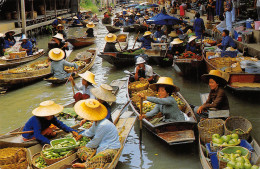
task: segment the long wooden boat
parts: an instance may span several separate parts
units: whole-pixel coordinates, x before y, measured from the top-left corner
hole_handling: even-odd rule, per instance
[[[118,34],[117,36],[117,40],[118,44],[117,42],[115,46],[116,47],[118,51],[124,50],[122,51],[127,50],[128,46],[128,34]]]
[[[144,33],[146,31],[151,30],[149,28],[143,25],[137,24],[133,24],[135,31],[136,32]]]
[[[0,70],[8,69],[11,68],[16,67],[22,64],[24,64],[31,61],[35,60],[40,57],[44,55],[45,53],[43,49],[42,49],[38,50],[39,51],[33,53],[33,55],[31,55],[19,58],[13,58],[11,59],[7,58],[3,59],[3,58],[4,57],[0,58]]]
[[[106,25],[106,29],[107,29],[109,33],[114,33],[120,31],[120,27],[112,26],[108,25],[107,27]]]
[[[128,26],[123,27],[123,32],[134,32],[135,30],[134,26],[132,25]]]
[[[199,138],[199,153],[201,165],[203,169],[213,169],[212,165],[210,161],[210,156],[209,158],[208,153],[204,144],[201,143],[201,142]],[[251,162],[253,165],[258,164],[259,166],[260,154],[260,147],[256,140],[253,138],[251,138],[252,141],[250,143],[254,150],[254,151],[251,152]]]
[[[124,52],[101,52],[99,55],[100,57],[108,62],[113,65],[117,67],[124,67],[131,66],[135,65],[135,56],[137,55],[133,54],[124,54]],[[132,50],[130,51],[133,51],[138,50],[136,49]]]
[[[79,70],[78,69],[78,74],[75,75],[74,78],[80,77],[77,75],[79,74],[82,73],[86,72],[86,71],[91,69],[94,64],[94,63],[97,53],[96,49],[88,49],[87,51],[91,53],[92,53],[92,55],[90,59],[90,62],[89,60],[87,61],[86,62],[85,66]],[[53,84],[61,84],[65,83],[68,79],[69,78],[62,79],[58,79],[54,77],[49,77],[51,78],[44,79],[44,80]],[[77,60],[74,60],[76,59],[72,60],[72,62]]]
[[[179,97],[185,104],[185,109],[184,113],[192,120],[186,121],[175,122],[171,122],[165,123],[167,122],[161,122],[155,125],[151,124],[147,119],[143,119],[142,122],[143,126],[146,128],[157,137],[162,140],[169,145],[181,144],[190,143],[194,142],[195,138],[194,130],[196,126],[197,122],[195,115],[193,111],[190,106],[184,98],[178,91],[175,96]],[[131,102],[130,106],[131,106],[135,114],[139,117],[140,113],[138,107]],[[128,91],[127,93],[128,99],[131,99],[131,94],[129,90]],[[128,80],[128,84],[130,83]]]
[[[230,77],[228,82],[227,87],[236,92],[260,92],[260,73],[245,73],[247,72],[235,73],[231,72],[230,74],[229,72]],[[207,71],[208,72],[211,70],[220,69],[213,65],[208,58],[204,55],[203,54],[203,59],[205,60]]]
[[[75,48],[80,48],[89,46],[95,43],[96,37],[82,37],[78,38],[70,38],[66,40],[71,43],[74,47]]]
[[[13,147],[29,147],[38,144],[38,142],[34,140],[32,141],[26,141],[28,142],[23,141],[22,136],[21,134],[17,135],[11,135],[11,133],[20,132],[23,130],[23,126],[9,132],[4,135],[0,136],[0,148]],[[120,79],[116,79],[118,80],[113,80],[110,84],[110,85],[113,89],[112,93],[116,96],[123,86],[125,85],[126,81],[127,80]],[[75,103],[73,102],[63,107],[67,108],[71,108],[73,107]],[[80,122],[75,121],[75,125],[71,127],[76,128],[80,126],[76,123]],[[61,135],[65,134],[64,132],[60,131],[58,136]],[[114,102],[109,104],[111,105],[112,106]]]
[[[165,49],[157,50],[151,49],[147,49],[149,50],[145,50],[145,54],[147,54],[149,59],[148,58],[148,62],[151,64],[155,64],[158,65],[162,67],[168,67],[173,65],[173,58],[169,58],[166,56],[165,55],[166,50]]]
[[[110,17],[108,18],[103,18],[102,20],[102,24],[111,24],[112,20]]]

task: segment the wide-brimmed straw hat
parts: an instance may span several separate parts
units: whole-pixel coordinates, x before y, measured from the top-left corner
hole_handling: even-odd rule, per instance
[[[62,60],[65,56],[65,55],[64,51],[58,48],[54,48],[50,50],[48,56],[49,54],[49,56],[52,60],[57,61]]]
[[[170,35],[169,33],[168,36],[173,37],[178,37],[178,33],[177,35],[176,31],[171,31]]]
[[[139,12],[135,15],[140,16],[141,16],[141,14]]]
[[[91,73],[93,72],[87,71],[85,73],[79,74],[77,74],[85,80],[93,84],[96,84],[95,79],[95,74]]]
[[[89,99],[85,100],[81,100],[76,103],[74,107],[75,112],[81,117],[88,120],[97,121],[104,119],[107,115],[107,108],[102,104],[98,101],[94,99]]]
[[[94,28],[95,26],[96,25],[92,22],[89,22],[87,25],[88,28]]]
[[[146,31],[143,36],[147,36],[152,34],[150,31]]]
[[[62,27],[63,30],[64,28],[64,26],[62,24],[58,24],[57,27]]]
[[[112,94],[113,88],[110,86],[106,84],[101,84],[98,88],[94,88],[90,89],[91,93],[97,98],[107,102],[112,102],[116,101],[116,96]]]
[[[15,34],[15,31],[11,30],[7,32],[4,34],[6,35],[10,33]]]
[[[64,34],[58,33],[54,36],[52,37],[54,38],[58,38],[56,39],[64,40],[63,35]]]
[[[114,34],[110,33],[107,35],[106,34],[105,41],[108,42],[115,42],[117,38],[118,37]]]
[[[73,19],[78,19],[78,17],[76,16],[74,16]]]
[[[142,57],[138,57],[136,60],[136,65],[141,64],[146,62]]]
[[[189,43],[196,39],[198,37],[196,36],[191,36],[188,41],[188,43]]]
[[[20,40],[28,40],[28,39],[25,34],[23,34]]]
[[[158,82],[149,86],[153,89],[156,89],[157,91],[158,86],[161,85],[167,85],[172,87],[175,92],[181,91],[180,90],[180,88],[175,85],[174,86],[173,79],[169,77],[160,77],[158,81],[156,81]]]
[[[229,74],[219,70],[212,70],[208,73],[210,74],[205,74],[201,76],[202,81],[206,83],[209,83],[209,79],[214,79],[216,82],[217,83],[220,85],[225,86],[227,83],[229,79]]]
[[[175,38],[171,43],[171,45],[174,45],[183,43],[183,41],[178,38]]]
[[[36,116],[43,117],[54,115],[59,113],[62,112],[63,108],[63,106],[55,103],[54,101],[50,100],[42,102],[41,102],[39,107],[35,108],[32,112],[32,114]]]
[[[146,15],[145,14],[144,19],[149,19],[149,17],[150,16]]]
[[[58,21],[59,20],[63,19],[61,17],[57,17]]]

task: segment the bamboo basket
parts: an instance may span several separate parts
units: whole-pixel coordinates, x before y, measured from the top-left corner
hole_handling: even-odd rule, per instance
[[[1,157],[4,155],[1,155],[0,161],[0,165],[5,165],[17,163],[20,159],[25,158],[26,158],[26,149],[22,148],[5,148],[0,150],[0,154],[4,154],[5,156],[6,157]]]
[[[38,169],[40,168],[36,167],[36,163],[35,163],[37,159],[41,156],[41,153],[38,153],[34,154],[31,161],[32,161],[32,168],[34,169]]]
[[[148,89],[149,85],[149,84],[148,80],[144,79],[146,80],[142,80],[130,83],[129,86],[130,93],[131,92],[136,92]],[[138,87],[139,86],[136,86],[140,84],[142,84],[142,86]]]
[[[205,119],[207,120],[200,121],[198,124],[198,128],[200,136],[201,141],[204,143],[210,143],[211,140],[212,142],[212,135],[215,134],[223,135],[224,133],[224,121],[220,119]]]
[[[250,135],[250,133],[252,129],[252,125],[250,121],[242,117],[238,116],[232,116],[234,117],[230,117],[225,120],[224,129],[225,127],[225,135],[233,134],[232,133],[232,131],[238,129],[240,129],[244,131],[244,133],[242,134],[236,133],[238,134],[240,139],[243,139],[248,140],[248,139]]]

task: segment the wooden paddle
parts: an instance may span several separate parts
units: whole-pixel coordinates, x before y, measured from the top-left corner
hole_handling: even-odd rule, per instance
[[[140,30],[138,33],[135,41],[132,49],[134,49],[136,43],[140,33]]]
[[[143,99],[141,96],[140,105],[140,115],[142,118],[143,110]],[[140,120],[140,135],[139,140],[140,138],[140,142],[141,144],[142,136],[142,120]]]
[[[113,124],[116,124],[120,117],[124,111],[125,108],[127,108],[130,102],[130,99],[124,106],[121,110],[119,114],[115,120],[114,120]]]
[[[123,51],[121,47],[120,43],[117,39],[117,42],[119,45],[121,51]]]
[[[25,131],[21,132],[18,132],[10,133],[10,135],[14,135],[21,134],[33,133],[35,131]]]

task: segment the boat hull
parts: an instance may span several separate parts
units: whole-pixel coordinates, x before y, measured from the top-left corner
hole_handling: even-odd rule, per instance
[[[201,75],[201,74],[205,73],[205,65],[203,60],[199,60],[185,59],[177,59],[173,61],[174,65],[174,69],[178,72],[177,73],[183,76],[193,76],[195,75],[196,77]]]

